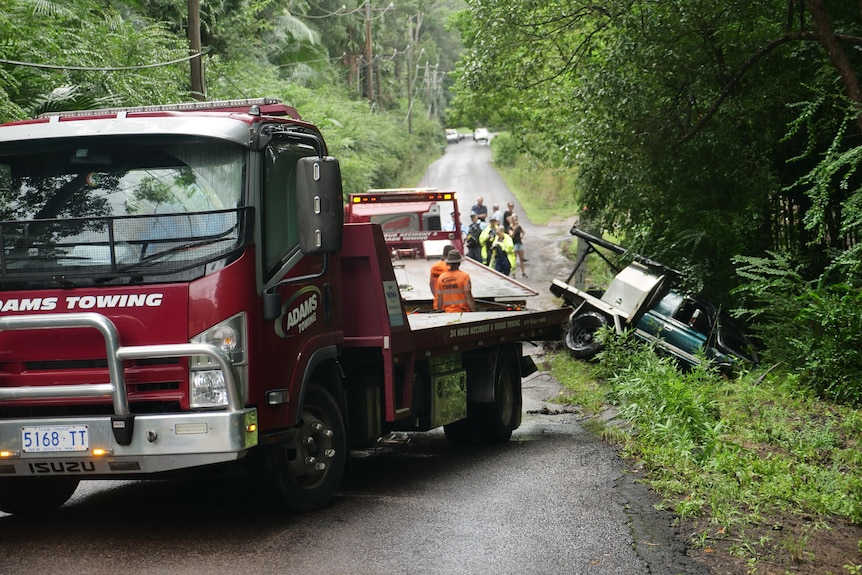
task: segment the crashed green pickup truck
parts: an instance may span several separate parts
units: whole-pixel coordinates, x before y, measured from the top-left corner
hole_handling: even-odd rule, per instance
[[[562,341],[573,358],[584,360],[593,359],[603,348],[594,335],[601,327],[610,326],[619,334],[631,329],[638,339],[651,343],[657,350],[672,355],[684,369],[695,366],[705,359],[723,371],[730,371],[739,364],[756,365],[759,361],[754,347],[740,327],[724,311],[701,298],[683,293],[675,289],[681,274],[675,270],[573,226],[570,233],[587,243],[566,281],[554,279],[549,290],[573,310],[564,326]],[[591,253],[601,257],[616,274],[606,289],[592,288],[583,291],[571,283]],[[622,267],[599,248],[609,251],[631,262]]]

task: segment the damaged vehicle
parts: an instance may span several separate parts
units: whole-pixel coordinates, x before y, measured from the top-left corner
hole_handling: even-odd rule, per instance
[[[565,281],[554,278],[549,290],[573,310],[564,325],[562,340],[571,357],[582,360],[591,360],[603,349],[595,334],[603,327],[610,326],[619,334],[632,329],[637,338],[674,357],[682,368],[690,368],[705,360],[727,373],[740,364],[757,365],[758,358],[754,347],[743,331],[724,310],[700,298],[678,291],[680,272],[582,230],[575,225],[569,232],[587,245],[582,249],[571,273]],[[615,274],[606,289],[581,289],[573,284],[574,278],[585,271],[585,262],[592,253],[601,258]],[[617,255],[621,261],[628,261],[627,265],[620,265],[601,249]]]

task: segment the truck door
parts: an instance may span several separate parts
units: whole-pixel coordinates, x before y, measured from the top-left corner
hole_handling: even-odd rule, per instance
[[[259,376],[264,403],[260,413],[262,429],[290,426],[295,418],[303,381],[319,362],[332,358],[337,344],[341,342],[340,312],[333,303],[340,300],[339,265],[324,266],[325,256],[303,254],[300,246],[299,219],[309,214],[301,214],[297,196],[298,163],[301,158],[319,155],[312,146],[286,137],[274,140],[263,150],[259,210],[260,270],[261,290],[276,290],[280,297],[280,313],[274,321],[261,319],[260,336],[262,343]]]

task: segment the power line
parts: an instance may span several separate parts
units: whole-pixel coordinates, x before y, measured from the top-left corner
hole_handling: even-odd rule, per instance
[[[394,5],[395,4],[390,2],[390,4],[383,9],[372,9],[380,12],[380,14],[370,19],[372,20],[372,21],[381,19],[390,9],[395,9]]]
[[[326,10],[312,2],[308,2],[309,5],[322,12],[325,12],[321,15],[315,15],[303,14],[301,17],[313,19],[321,19],[336,16],[350,15],[359,12],[364,9],[361,6],[357,8],[350,10],[347,9],[346,5],[342,5],[339,9],[333,12],[327,12]]]
[[[60,65],[42,64],[0,59],[0,63],[14,65],[37,68],[62,70],[85,71],[125,71],[161,67],[179,63],[203,56],[204,52],[195,54],[171,61],[159,63],[134,66],[112,67],[87,67]]]

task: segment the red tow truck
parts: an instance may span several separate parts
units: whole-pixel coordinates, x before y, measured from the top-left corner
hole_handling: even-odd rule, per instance
[[[567,310],[478,312],[469,314],[407,313],[381,225],[345,222],[340,170],[318,129],[276,99],[257,99],[59,113],[0,126],[0,510],[9,513],[47,512],[66,503],[82,479],[164,478],[181,472],[240,467],[268,504],[299,512],[325,506],[336,494],[353,447],[366,446],[394,431],[426,431],[442,425],[450,441],[506,441],[521,422],[521,378],[536,369],[521,342],[559,339]]]
[[[369,222],[379,224],[394,258],[425,259],[441,254],[443,245],[452,244],[463,254],[463,238],[460,232],[462,220],[458,208],[456,191],[428,188],[393,188],[389,189],[371,189],[366,192],[350,194],[347,201],[345,221],[349,223]]]
[[[401,295],[409,312],[433,310],[433,297],[429,283],[430,260],[441,259],[444,246],[450,244],[463,254],[464,245],[457,191],[429,188],[399,188],[395,189],[373,189],[366,192],[349,194],[344,219],[348,223],[369,222],[380,224],[390,251]],[[538,295],[534,289],[483,264],[466,257],[459,268],[470,274],[473,294],[479,311],[525,309],[530,299]]]

